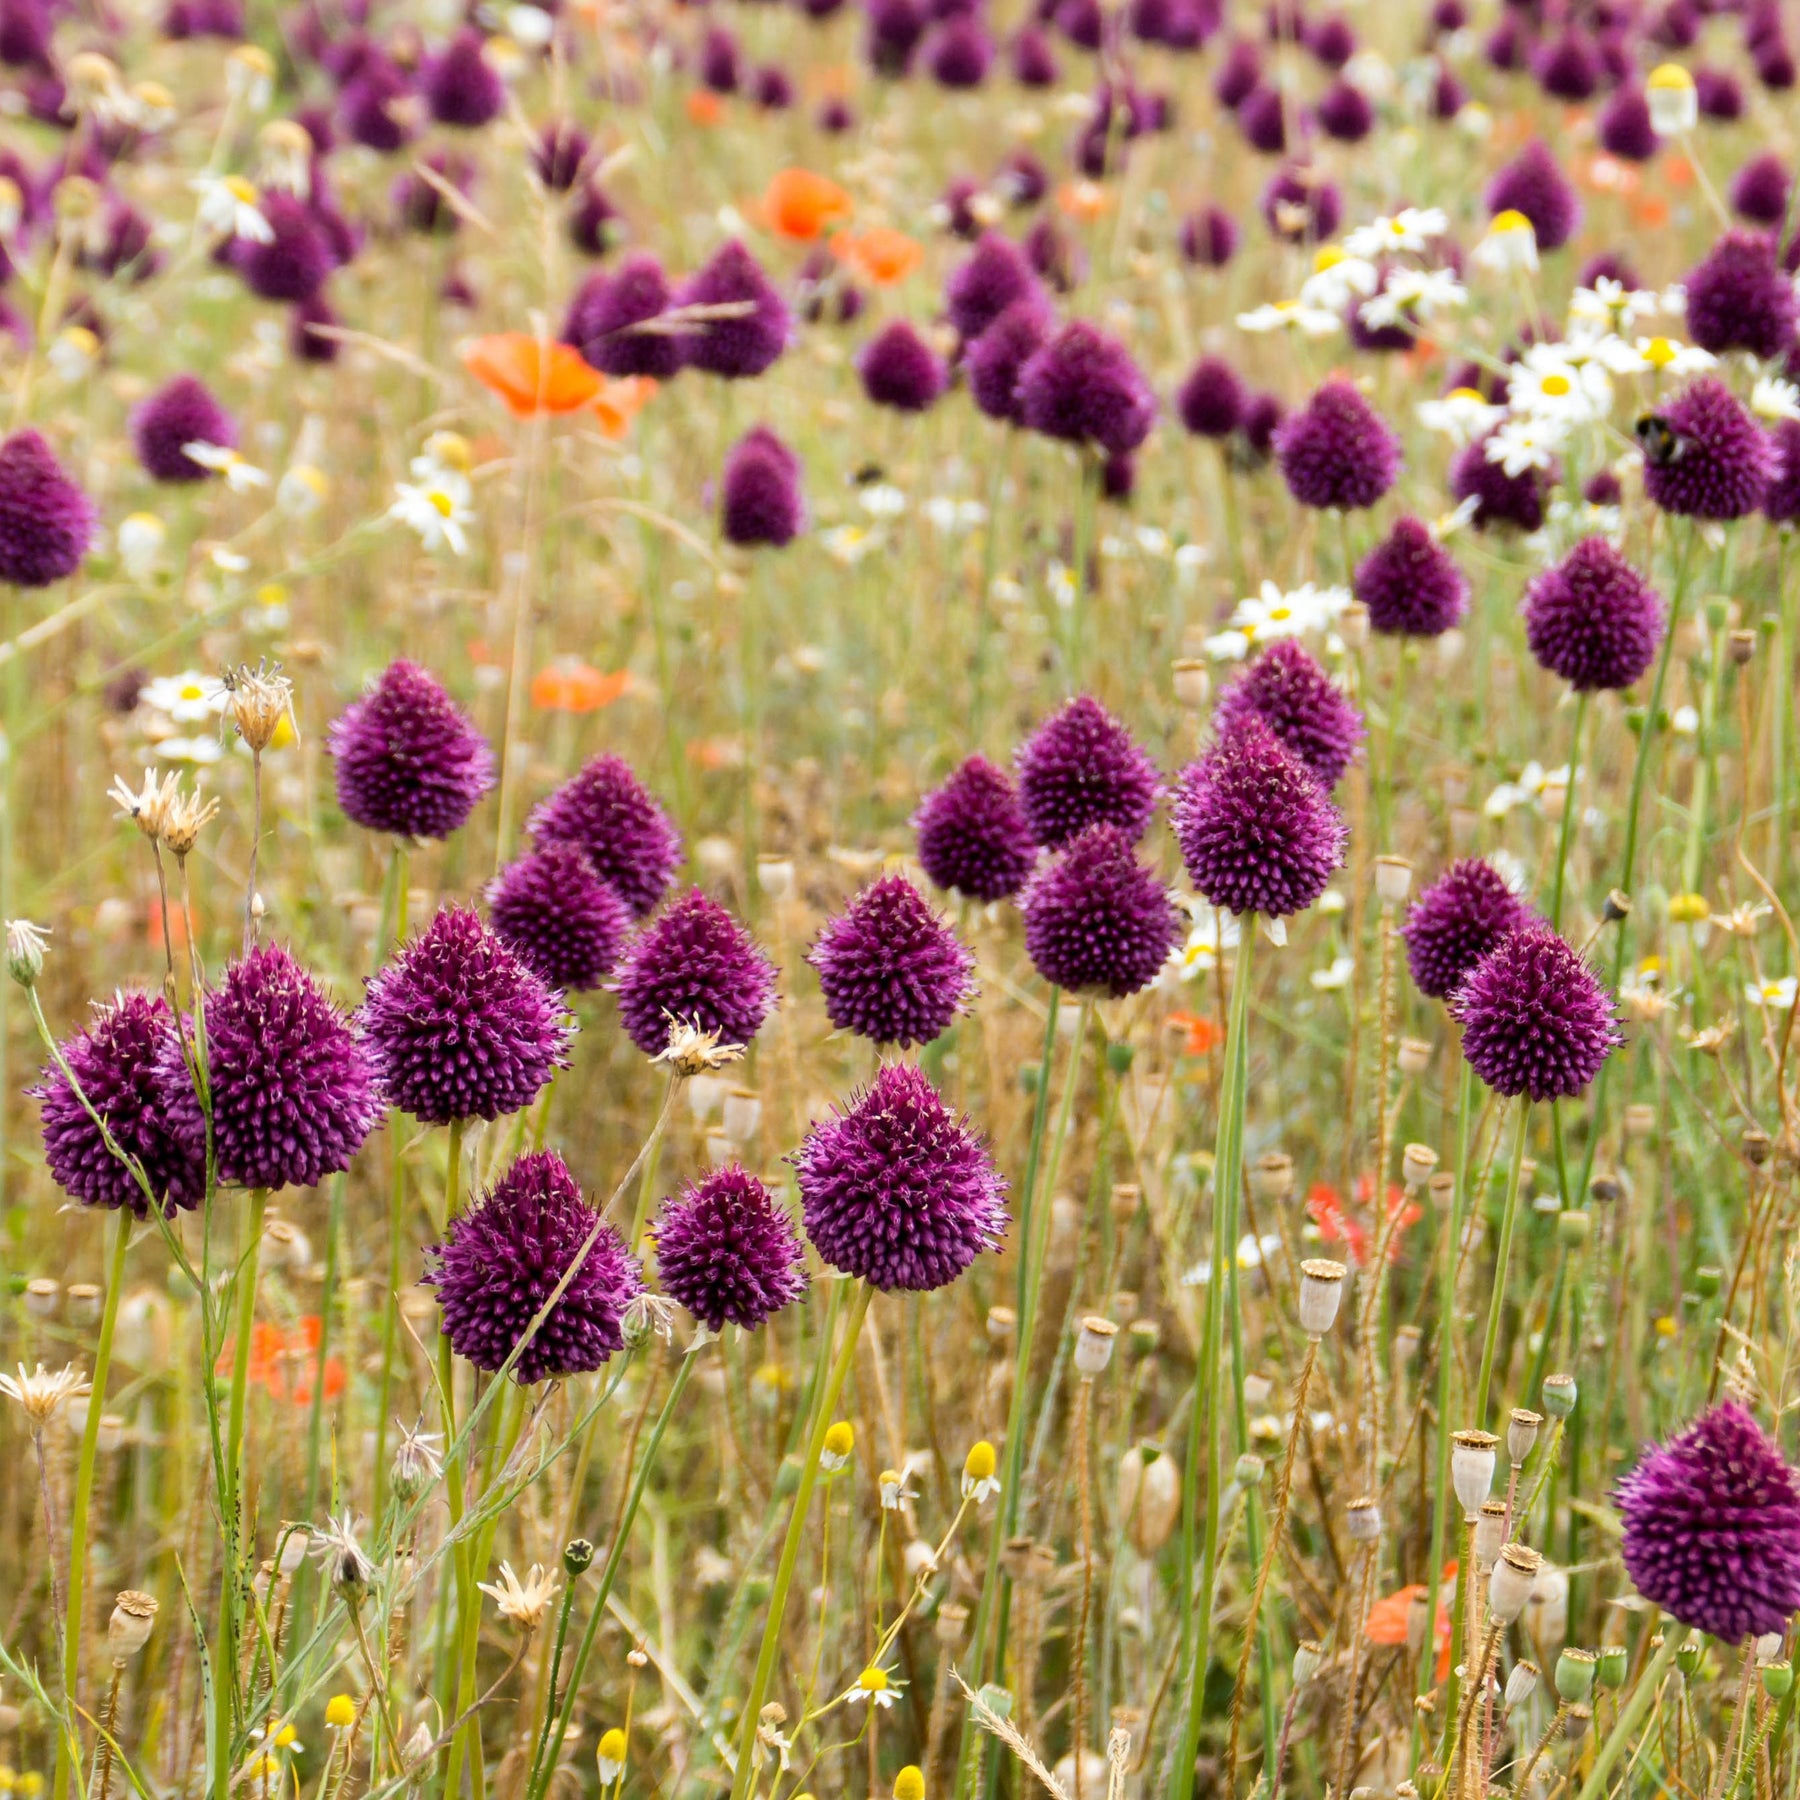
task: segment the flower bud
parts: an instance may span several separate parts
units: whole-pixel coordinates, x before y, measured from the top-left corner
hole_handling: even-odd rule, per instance
[[[1104,1372],[1110,1361],[1119,1326],[1107,1319],[1090,1314],[1081,1320],[1077,1333],[1073,1358],[1076,1370],[1082,1377],[1093,1378]]]
[[[1494,1567],[1489,1583],[1488,1602],[1491,1614],[1509,1624],[1516,1620],[1530,1597],[1534,1580],[1542,1559],[1540,1553],[1526,1546],[1514,1543],[1506,1545]]]
[[[46,931],[27,920],[15,919],[5,923],[5,954],[8,974],[15,983],[28,990],[34,987],[42,971],[48,935]]]
[[[1562,1211],[1557,1217],[1557,1233],[1559,1241],[1566,1248],[1579,1248],[1587,1242],[1590,1231],[1590,1216],[1583,1210],[1576,1209]]]
[[[1454,1433],[1451,1460],[1452,1486],[1468,1520],[1474,1518],[1491,1489],[1495,1471],[1497,1438],[1483,1430],[1465,1430]]]
[[[1322,1259],[1308,1259],[1302,1263],[1298,1310],[1301,1329],[1314,1338],[1322,1337],[1332,1328],[1341,1303],[1346,1269],[1344,1264]]]
[[[1557,1373],[1546,1377],[1541,1388],[1541,1399],[1545,1413],[1552,1418],[1565,1420],[1574,1412],[1578,1398],[1578,1386],[1572,1374]]]
[[[108,1650],[115,1662],[121,1663],[141,1651],[151,1634],[158,1609],[158,1601],[148,1593],[135,1590],[124,1590],[118,1594],[107,1627]]]
[[[1566,1704],[1586,1701],[1593,1690],[1596,1670],[1596,1656],[1589,1650],[1566,1646],[1560,1653],[1554,1670],[1554,1682],[1559,1699]]]
[[[1510,1413],[1506,1438],[1509,1462],[1515,1468],[1521,1466],[1529,1456],[1543,1422],[1542,1415],[1525,1408],[1514,1408]]]

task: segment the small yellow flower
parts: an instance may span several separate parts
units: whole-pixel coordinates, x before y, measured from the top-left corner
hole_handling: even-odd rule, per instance
[[[597,1749],[597,1762],[600,1781],[605,1786],[617,1781],[623,1773],[627,1756],[627,1740],[624,1732],[615,1725],[602,1734]]]
[[[1673,1338],[1677,1333],[1678,1329],[1677,1322],[1673,1316],[1664,1314],[1656,1319],[1654,1328],[1658,1336],[1665,1339]]]
[[[1668,905],[1668,914],[1671,922],[1686,924],[1700,923],[1708,918],[1710,910],[1709,904],[1703,895],[1689,892],[1671,896]]]
[[[355,1702],[350,1695],[342,1693],[330,1697],[325,1710],[325,1724],[334,1729],[345,1729],[354,1723],[356,1712]]]
[[[853,1427],[848,1421],[838,1420],[829,1427],[824,1437],[819,1465],[827,1472],[835,1472],[847,1464],[853,1451],[855,1439]]]
[[[45,1791],[46,1784],[45,1779],[41,1772],[33,1770],[24,1772],[18,1779],[18,1791],[29,1800],[34,1800]]]
[[[994,1447],[987,1439],[976,1441],[966,1456],[962,1480],[963,1497],[979,1502],[1000,1491],[1001,1485],[996,1475],[997,1459]]]
[[[1679,353],[1677,347],[1666,337],[1659,336],[1650,340],[1644,347],[1642,352],[1646,361],[1655,369],[1662,370],[1675,360]]]
[[[924,1800],[926,1788],[922,1771],[915,1765],[907,1765],[900,1770],[895,1779],[893,1789],[894,1800]]]
[[[900,1684],[893,1681],[886,1670],[877,1664],[871,1664],[864,1669],[844,1698],[853,1703],[867,1701],[885,1710],[894,1706],[898,1701]]]

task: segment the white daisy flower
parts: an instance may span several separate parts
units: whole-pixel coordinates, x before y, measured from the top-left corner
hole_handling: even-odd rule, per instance
[[[264,244],[274,241],[274,230],[261,211],[257,189],[243,176],[207,174],[194,178],[187,184],[200,198],[196,217],[203,229],[220,238],[236,237]]]
[[[1352,256],[1374,258],[1387,254],[1423,251],[1432,239],[1442,236],[1448,227],[1447,215],[1439,208],[1417,208],[1409,207],[1392,216],[1379,216],[1368,225],[1352,230],[1344,240],[1345,248]]]
[[[446,548],[457,557],[467,554],[468,544],[465,528],[475,521],[469,502],[470,492],[467,480],[451,471],[430,482],[396,483],[396,498],[386,516],[416,532],[425,551],[432,554]]]
[[[1416,416],[1427,429],[1444,436],[1460,447],[1484,436],[1507,417],[1507,407],[1488,402],[1476,389],[1460,387],[1437,399],[1420,403],[1416,409]]]

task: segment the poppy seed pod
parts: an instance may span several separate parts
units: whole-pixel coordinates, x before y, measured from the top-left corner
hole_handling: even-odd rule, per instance
[[[1294,1165],[1291,1156],[1282,1151],[1270,1151],[1265,1153],[1250,1167],[1249,1179],[1253,1197],[1260,1201],[1282,1202],[1292,1196],[1294,1184]]]
[[[1402,1154],[1402,1177],[1408,1192],[1413,1192],[1430,1180],[1439,1163],[1439,1153],[1429,1146],[1416,1143],[1407,1143]]]
[[[1349,1504],[1346,1513],[1347,1532],[1352,1542],[1366,1545],[1375,1543],[1380,1539],[1382,1522],[1379,1501],[1367,1495],[1353,1499]]]
[[[1505,1544],[1510,1520],[1509,1510],[1504,1501],[1491,1498],[1483,1502],[1476,1516],[1474,1536],[1474,1556],[1478,1568],[1490,1568],[1495,1565]]]
[[[1173,1460],[1151,1445],[1136,1445],[1126,1451],[1120,1459],[1117,1502],[1119,1515],[1124,1519],[1134,1547],[1141,1555],[1150,1556],[1168,1542],[1179,1516],[1181,1501],[1180,1473]]]
[[[1585,1701],[1593,1690],[1597,1660],[1593,1652],[1581,1648],[1567,1647],[1560,1652],[1554,1671],[1554,1684],[1559,1698],[1565,1705]]]
[[[1402,1037],[1399,1042],[1397,1053],[1397,1065],[1402,1075],[1415,1078],[1425,1073],[1430,1064],[1433,1048],[1431,1041],[1408,1037]]]
[[[1497,1438],[1483,1430],[1465,1430],[1454,1433],[1451,1463],[1452,1485],[1467,1520],[1474,1518],[1490,1492],[1495,1473]]]
[[[1320,1259],[1309,1259],[1302,1264],[1302,1277],[1298,1305],[1301,1328],[1314,1338],[1321,1337],[1332,1328],[1341,1303],[1346,1269],[1344,1264]]]
[[[136,1590],[124,1590],[118,1594],[107,1628],[107,1647],[115,1663],[122,1663],[142,1650],[150,1637],[158,1609],[158,1602],[152,1595]]]
[[[1118,1328],[1113,1322],[1102,1317],[1090,1315],[1083,1318],[1078,1331],[1073,1354],[1074,1365],[1079,1375],[1090,1378],[1100,1375],[1109,1365]]]
[[[1540,1677],[1538,1666],[1529,1661],[1520,1661],[1509,1674],[1504,1691],[1504,1700],[1507,1711],[1513,1711],[1525,1704],[1536,1690]]]
[[[1502,1551],[1489,1583],[1488,1602],[1491,1614],[1509,1624],[1516,1620],[1529,1598],[1542,1559],[1539,1552],[1523,1545],[1509,1544]]]
[[[1553,1418],[1566,1419],[1573,1413],[1578,1400],[1578,1386],[1574,1377],[1566,1373],[1558,1373],[1547,1376],[1540,1391],[1545,1413]]]
[[[1375,883],[1378,898],[1384,906],[1393,907],[1401,905],[1407,899],[1412,873],[1412,863],[1407,859],[1399,856],[1383,855],[1376,858],[1374,863]]]
[[[1543,1415],[1524,1408],[1516,1408],[1510,1413],[1506,1439],[1510,1464],[1515,1468],[1521,1466],[1529,1456],[1543,1422]]]

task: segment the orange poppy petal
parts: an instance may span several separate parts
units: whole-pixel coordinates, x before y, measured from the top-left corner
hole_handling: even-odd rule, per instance
[[[812,242],[830,228],[844,223],[852,216],[853,204],[845,189],[825,177],[805,168],[792,167],[779,171],[769,183],[761,201],[762,218],[770,230],[797,241]]]

